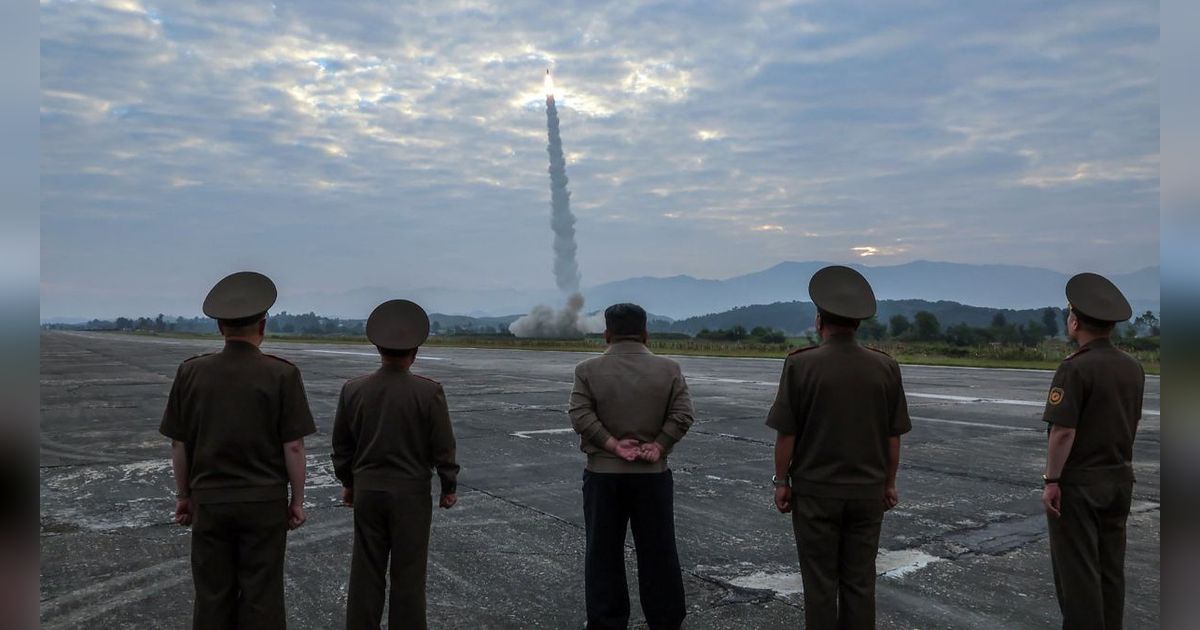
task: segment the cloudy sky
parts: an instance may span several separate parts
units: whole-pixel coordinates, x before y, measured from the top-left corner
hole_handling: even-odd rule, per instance
[[[588,2],[234,2],[42,0],[41,127],[43,316],[153,312],[199,301],[211,283],[228,272],[251,267],[271,274],[284,292],[333,294],[358,287],[553,288],[542,69],[555,71],[584,285],[649,274],[730,277],[793,259],[892,264],[921,259],[1121,272],[1158,264],[1159,103],[1156,1],[1022,2]]]

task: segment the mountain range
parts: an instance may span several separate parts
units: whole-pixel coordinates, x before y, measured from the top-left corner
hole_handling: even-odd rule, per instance
[[[917,261],[898,265],[882,266],[850,265],[864,274],[874,287],[878,300],[907,300],[946,301],[996,309],[1032,309],[1066,304],[1063,289],[1069,274],[1041,268],[1012,265],[982,265],[941,262]],[[683,275],[667,277],[636,277],[585,288],[588,312],[618,302],[636,302],[657,315],[679,319],[724,312],[738,307],[808,300],[807,285],[812,274],[829,262],[783,262],[765,270],[724,279],[706,279]],[[376,304],[399,296],[420,302],[428,311],[475,317],[505,317],[527,312],[536,304],[562,305],[564,297],[555,290],[527,291],[508,289],[477,290],[436,287],[405,289],[382,287],[361,287],[343,291],[284,292],[273,310],[297,313],[310,312],[353,319],[365,318]],[[43,304],[44,321],[85,321],[92,317],[139,316],[163,313],[188,317],[198,315],[199,299],[176,303],[160,298],[133,299],[126,297],[94,314],[62,312],[61,304]],[[1159,311],[1159,267],[1150,267],[1133,272],[1108,276],[1124,291],[1137,312]],[[64,315],[88,315],[84,317],[60,317]]]
[[[873,285],[878,300],[907,300],[946,301],[996,309],[1028,309],[1065,306],[1064,285],[1071,275],[1042,268],[1011,265],[978,265],[942,262],[919,261],[891,266],[848,265],[860,271]],[[678,319],[725,311],[741,306],[808,300],[807,285],[813,273],[830,262],[812,261],[808,262],[784,262],[762,271],[719,280],[680,275],[668,277],[637,277],[598,285],[584,289],[588,311],[619,302],[635,302],[657,315]],[[441,288],[427,288],[398,293],[426,305],[426,310],[479,317],[495,317],[527,312],[535,304],[559,305],[564,299],[555,291],[484,290],[476,291]],[[360,288],[334,296],[311,294],[290,300],[286,310],[294,312],[309,311],[351,317],[363,317],[377,304],[398,294],[381,288]],[[1127,296],[1137,312],[1159,309],[1159,267],[1150,267],[1130,273],[1109,276]]]

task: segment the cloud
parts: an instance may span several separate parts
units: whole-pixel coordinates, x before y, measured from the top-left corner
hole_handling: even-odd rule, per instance
[[[635,275],[727,276],[798,258],[848,261],[902,237],[905,249],[877,256],[1027,264],[1118,271],[1157,262],[1158,146],[1157,5],[1151,2],[877,3],[784,2],[713,3],[706,12],[650,1],[580,6],[519,6],[486,2],[408,4],[301,2],[46,2],[42,6],[42,167],[44,309],[48,315],[71,315],[190,299],[227,271],[250,266],[274,274],[282,289],[334,292],[372,285],[401,291],[421,287],[537,288],[551,285],[542,75],[554,67],[584,278],[597,283]]]
[[[909,248],[900,246],[859,246],[857,247],[852,247],[851,251],[855,252],[857,256],[862,257],[887,256],[893,256],[907,252]]]

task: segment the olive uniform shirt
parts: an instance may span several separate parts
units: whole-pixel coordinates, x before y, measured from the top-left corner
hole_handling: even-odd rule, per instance
[[[299,369],[285,360],[263,353],[252,343],[228,340],[222,351],[191,358],[180,365],[171,390],[159,433],[186,445],[191,496],[198,503],[222,503],[286,499],[288,478],[282,445],[315,432],[316,428],[309,407]]]
[[[611,343],[603,355],[583,361],[576,366],[574,384],[570,397],[568,411],[574,429],[581,436],[581,448],[588,456],[587,470],[600,473],[653,473],[668,470],[666,456],[677,442],[683,438],[693,422],[693,411],[687,384],[677,362],[656,355],[639,341],[627,340]],[[664,447],[664,456],[654,463],[642,461],[628,462],[604,450],[603,445],[611,436],[617,439],[634,438],[641,442],[656,442]]]
[[[455,494],[460,467],[456,462],[456,444],[443,388],[439,383],[413,374],[409,370],[385,365],[372,374],[350,380],[343,386],[334,423],[332,456],[336,476],[346,488],[430,493],[432,470],[436,468],[443,494]]]
[[[768,415],[766,424],[780,433],[797,436],[790,474],[794,491],[798,494],[834,498],[854,499],[877,498],[883,494],[888,474],[888,439],[912,430],[898,364],[887,353],[862,346],[851,336],[837,336],[825,340],[822,344],[793,352],[785,362],[776,399]]]
[[[1141,417],[1145,382],[1144,370],[1136,360],[1113,345],[1110,339],[1102,338],[1088,343],[1061,363],[1054,377],[1042,419],[1050,424],[1076,429],[1075,441],[1060,477],[1062,484],[1081,484],[1110,481],[1133,481],[1132,450],[1137,427]]]

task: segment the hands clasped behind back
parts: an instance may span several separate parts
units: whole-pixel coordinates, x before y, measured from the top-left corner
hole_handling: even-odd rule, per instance
[[[605,445],[606,450],[629,462],[640,461],[651,463],[656,463],[663,457],[665,450],[662,445],[655,442],[641,442],[634,438],[623,438],[619,440],[611,437]]]

